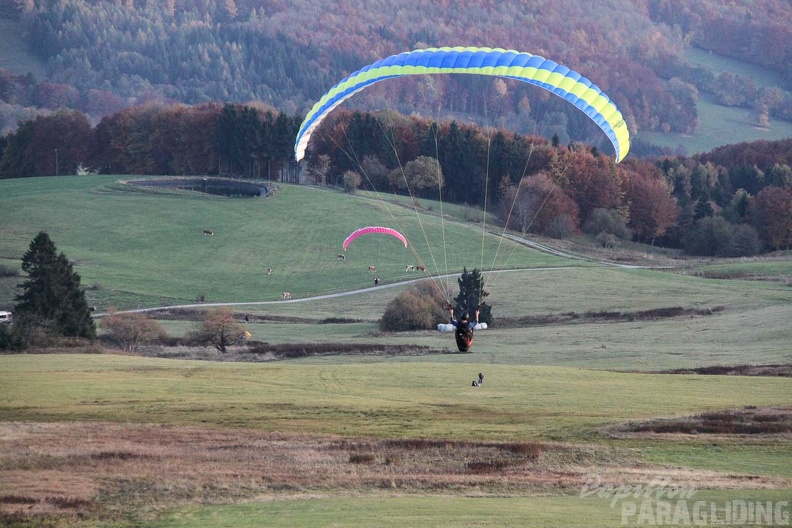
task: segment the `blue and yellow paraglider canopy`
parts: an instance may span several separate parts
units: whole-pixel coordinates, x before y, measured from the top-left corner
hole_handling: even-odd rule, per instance
[[[345,100],[366,87],[386,79],[409,75],[442,74],[477,74],[515,79],[538,86],[555,94],[574,105],[589,116],[606,134],[614,147],[617,164],[628,154],[630,143],[628,129],[621,113],[614,104],[599,88],[586,78],[564,66],[540,56],[512,50],[472,47],[445,47],[423,49],[397,54],[375,62],[355,72],[330,89],[313,107],[301,125],[295,144],[295,157],[298,162],[303,158],[312,133],[329,113]]]

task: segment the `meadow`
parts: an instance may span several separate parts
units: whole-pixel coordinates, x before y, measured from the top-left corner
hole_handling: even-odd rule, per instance
[[[3,236],[0,240],[0,262],[16,263],[38,231],[45,230],[58,248],[73,260],[92,304],[102,311],[111,305],[121,309],[191,303],[201,294],[207,302],[277,301],[285,290],[295,298],[343,292],[374,285],[368,265],[376,266],[383,285],[420,276],[404,272],[419,257],[433,276],[462,271],[463,266],[491,269],[556,266],[567,261],[524,248],[494,235],[483,240],[469,225],[445,222],[436,216],[418,217],[414,211],[382,199],[351,198],[325,189],[281,185],[276,198],[238,199],[204,195],[194,192],[141,188],[118,183],[118,176],[38,178],[2,182]],[[362,237],[349,248],[344,262],[337,259],[346,236],[359,227],[384,224],[400,230],[412,244],[407,250],[393,237]],[[203,229],[213,230],[214,236],[204,236]]]
[[[640,131],[637,137],[645,141],[690,155],[707,152],[725,144],[762,140],[777,140],[792,137],[792,123],[781,119],[771,118],[769,128],[755,127],[755,113],[752,109],[723,106],[715,102],[712,94],[700,93],[696,104],[698,112],[699,123],[692,135],[654,131]],[[750,78],[760,89],[764,87],[784,87],[785,83],[778,73],[759,66],[711,53],[691,46],[685,52],[685,58],[691,65],[708,69],[716,76],[726,72]]]
[[[607,264],[638,256],[639,248],[575,259],[549,255],[480,231],[481,212],[422,204],[418,213],[391,200],[283,184],[273,197],[248,199],[129,187],[111,175],[0,181],[0,265],[15,268],[33,236],[43,229],[73,262],[97,311],[191,305],[200,293],[207,301],[185,311],[193,316],[214,303],[230,303],[239,318],[249,313],[252,339],[275,344],[350,343],[373,349],[382,344],[418,345],[452,352],[451,336],[431,330],[392,334],[379,332],[378,321],[387,303],[421,276],[404,269],[421,257],[438,288],[453,293],[461,268],[483,268],[496,323],[477,334],[471,354],[327,355],[279,362],[238,349],[231,354],[154,346],[134,356],[99,347],[89,355],[72,350],[0,356],[0,519],[10,526],[616,526],[630,500],[583,493],[593,476],[604,486],[685,486],[721,513],[729,500],[784,502],[792,489],[792,431],[785,430],[792,390],[788,376],[669,374],[667,370],[725,365],[791,364],[792,261],[787,254],[729,261],[688,261],[654,253],[637,261],[663,261],[663,268],[633,268]],[[749,434],[636,432],[631,427],[661,419],[696,420],[697,415],[747,408],[783,432]],[[416,253],[390,237],[358,239],[340,262],[341,242],[354,228],[374,224],[399,225]],[[11,304],[18,277],[0,277],[0,309]],[[184,335],[195,321],[160,319],[170,336]],[[375,288],[367,266],[376,264],[382,283]],[[486,375],[483,387],[470,386],[479,371]],[[279,301],[281,291],[291,291],[294,301]]]

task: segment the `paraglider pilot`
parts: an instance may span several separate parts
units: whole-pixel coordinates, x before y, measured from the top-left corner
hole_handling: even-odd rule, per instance
[[[463,313],[458,321],[455,317],[453,307],[449,305],[450,317],[450,322],[455,328],[455,338],[458,349],[461,352],[467,352],[472,344],[473,338],[473,330],[478,323],[479,309],[477,306],[475,313],[475,318],[470,321],[467,313]]]

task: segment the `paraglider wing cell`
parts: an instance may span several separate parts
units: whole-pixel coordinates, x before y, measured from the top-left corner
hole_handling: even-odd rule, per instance
[[[628,153],[630,145],[629,131],[621,113],[605,94],[586,78],[564,66],[540,56],[518,51],[495,48],[455,47],[422,49],[391,56],[373,63],[350,75],[325,93],[308,113],[300,127],[295,144],[295,157],[298,162],[303,158],[312,133],[329,113],[345,100],[366,87],[386,79],[408,75],[443,74],[476,74],[510,78],[535,85],[549,91],[574,105],[583,112],[602,129],[613,145],[617,162],[621,161]]]

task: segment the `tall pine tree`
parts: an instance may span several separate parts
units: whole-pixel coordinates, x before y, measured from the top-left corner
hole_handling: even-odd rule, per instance
[[[22,270],[28,274],[28,279],[18,286],[23,290],[15,299],[17,303],[14,309],[22,324],[42,325],[46,326],[59,335],[92,339],[96,338],[96,330],[84,292],[80,286],[80,276],[76,273],[63,253],[58,254],[57,249],[46,233],[40,232],[33,240],[22,259]]]
[[[477,307],[480,307],[479,318],[479,322],[491,325],[493,320],[491,312],[491,306],[484,303],[484,298],[490,294],[483,289],[483,279],[478,269],[473,269],[470,273],[463,267],[463,272],[458,280],[459,290],[459,295],[453,299],[455,304],[454,310],[457,315],[468,313],[470,318],[473,318]]]

